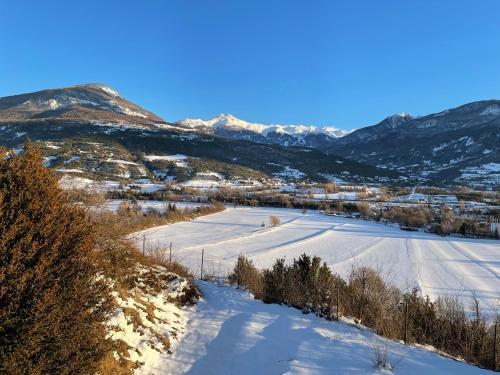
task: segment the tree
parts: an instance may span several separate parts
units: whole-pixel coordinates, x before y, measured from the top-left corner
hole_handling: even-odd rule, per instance
[[[107,320],[110,310],[109,290],[105,281],[100,275],[94,245],[93,225],[83,209],[69,203],[67,195],[59,187],[57,178],[48,170],[43,167],[40,153],[28,142],[23,155],[17,156],[0,149],[0,373],[15,374],[61,374],[94,373],[107,348],[106,332],[103,322]]]

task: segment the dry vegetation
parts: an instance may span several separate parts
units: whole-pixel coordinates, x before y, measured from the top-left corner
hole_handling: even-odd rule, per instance
[[[301,309],[305,313],[314,313],[327,319],[336,319],[338,315],[354,317],[356,322],[372,328],[376,333],[392,339],[406,339],[406,342],[432,345],[439,350],[483,367],[493,368],[494,326],[483,319],[478,302],[474,299],[475,316],[469,317],[464,310],[464,306],[455,299],[440,299],[434,303],[423,297],[415,290],[409,293],[404,293],[384,280],[377,271],[367,268],[354,268],[346,280],[334,274],[326,264],[318,257],[310,257],[305,254],[288,266],[283,259],[277,259],[272,268],[261,271],[256,268],[251,260],[241,254],[228,281],[250,290],[256,298],[262,299],[266,303],[274,303],[283,304]],[[382,368],[389,365],[387,358],[380,351],[376,361]],[[405,330],[405,318],[408,323]]]
[[[168,330],[171,326],[179,330],[176,316],[170,323],[160,319],[162,306],[167,303],[179,306],[195,302],[199,295],[187,270],[174,262],[167,262],[159,256],[144,257],[130,244],[122,240],[121,236],[131,231],[154,225],[189,219],[223,209],[219,206],[190,210],[169,209],[165,215],[144,214],[129,206],[120,207],[120,214],[96,213],[94,207],[102,203],[102,199],[98,194],[62,191],[55,176],[43,166],[40,153],[28,143],[23,154],[18,156],[0,149],[0,374],[129,374],[142,363],[130,360],[131,347],[122,339],[113,340],[113,328],[108,326],[110,319],[120,311],[136,330],[149,335],[151,347],[160,352],[169,350],[171,338],[177,336],[177,331]],[[161,332],[152,327],[153,323],[164,328]]]

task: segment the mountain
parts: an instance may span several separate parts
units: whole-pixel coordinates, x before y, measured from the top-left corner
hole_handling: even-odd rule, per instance
[[[299,125],[268,125],[241,120],[229,114],[222,114],[210,120],[192,119],[186,119],[176,122],[175,125],[183,129],[187,129],[199,131],[236,139],[245,139],[260,143],[271,144],[277,144],[283,146],[301,146],[317,148],[327,145],[331,140],[340,137],[345,136],[349,132],[332,127],[322,127]]]
[[[129,101],[122,97],[118,92],[107,86],[99,84],[87,84],[58,89],[51,89],[25,94],[4,97],[0,98],[0,123],[31,122],[36,122],[42,119],[49,119],[53,121],[93,121],[122,123],[129,122],[144,124],[159,122],[165,122],[161,118]]]
[[[0,146],[19,147],[29,138],[41,147],[47,166],[59,172],[88,178],[131,179],[159,176],[184,180],[194,177],[199,173],[217,173],[228,179],[250,178],[263,180],[270,179],[325,181],[337,178],[356,182],[399,181],[400,173],[371,166],[308,147],[284,147],[273,142],[260,142],[250,138],[221,136],[226,133],[219,131],[230,127],[223,126],[224,121],[213,122],[213,126],[205,126],[209,131],[199,131],[195,123],[191,127],[168,123],[154,114],[127,100],[110,87],[99,84],[88,84],[0,98]],[[331,138],[324,129],[290,128],[278,126],[258,134],[245,129],[246,123],[242,122],[239,127],[250,133],[263,137],[283,130],[288,135],[317,135]],[[173,155],[181,155],[187,161],[181,163],[168,159]],[[227,122],[235,122],[226,115]]]
[[[437,113],[418,117],[402,114],[389,117],[377,124],[357,130],[341,138],[336,139],[320,149],[325,152],[343,156],[350,159],[384,168],[394,169],[436,184],[465,184],[485,188],[498,188],[500,184],[500,100],[486,100],[471,103]]]
[[[329,127],[323,128],[311,126],[291,125],[266,125],[247,122],[228,115],[221,115],[211,120],[187,119],[173,124],[181,129],[213,134],[228,138],[245,139],[264,144],[278,144],[282,146],[299,146],[313,148],[332,155],[337,155],[382,169],[395,170],[412,177],[419,182],[440,185],[468,185],[480,188],[496,189],[500,187],[500,100],[486,100],[471,103],[437,113],[424,116],[412,116],[406,113],[401,113],[390,116],[375,125],[348,132]]]

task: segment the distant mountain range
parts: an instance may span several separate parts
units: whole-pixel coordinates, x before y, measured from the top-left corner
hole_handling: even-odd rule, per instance
[[[48,166],[60,172],[80,176],[113,179],[129,179],[158,176],[186,179],[202,172],[216,172],[228,179],[248,178],[297,180],[326,181],[338,178],[357,182],[398,181],[401,173],[378,168],[306,147],[284,147],[277,144],[265,143],[238,137],[234,138],[223,136],[217,132],[209,132],[167,123],[163,119],[127,100],[114,90],[102,84],[89,84],[0,98],[0,145],[18,148],[28,137],[41,145]],[[178,155],[186,156],[188,169],[173,162],[151,162],[151,155]]]
[[[346,132],[332,127],[324,128],[315,127],[253,124],[237,119],[230,115],[223,115],[208,121],[186,119],[175,123],[181,128],[209,132],[222,136],[239,139],[248,139],[256,142],[286,146],[302,146],[314,148],[329,154],[338,155],[353,160],[385,169],[397,170],[403,174],[417,177],[422,183],[445,184],[468,184],[483,188],[497,188],[500,184],[500,100],[485,100],[471,103],[431,115],[414,117],[406,113],[402,113],[390,116],[374,126],[369,126],[350,132]]]
[[[328,144],[330,138],[336,138],[344,136],[350,132],[332,127],[322,127],[299,125],[268,125],[248,122],[238,119],[230,114],[222,114],[217,117],[206,121],[199,119],[186,119],[174,123],[181,128],[194,130],[231,138],[244,139],[250,140],[256,142],[270,144],[278,144],[284,146],[297,146],[316,147]]]
[[[106,144],[131,162],[138,163],[139,167],[119,175],[134,177],[153,174],[146,161],[140,160],[143,154],[184,154],[190,157],[244,167],[272,176],[286,176],[321,181],[336,178],[368,182],[383,181],[404,181],[442,185],[469,185],[481,188],[498,189],[500,184],[500,100],[479,101],[425,116],[414,117],[405,113],[390,116],[375,125],[348,132],[332,127],[320,127],[300,125],[269,125],[247,122],[226,114],[210,120],[188,119],[171,123],[127,100],[112,88],[101,84],[88,84],[0,98],[0,144],[15,148],[28,137],[36,141],[53,142],[96,142]],[[82,169],[88,174],[105,173],[112,177],[114,169],[107,166],[110,155],[103,159],[95,149],[92,162],[84,163],[85,158],[75,150]],[[58,164],[53,162],[54,169],[69,169]]]

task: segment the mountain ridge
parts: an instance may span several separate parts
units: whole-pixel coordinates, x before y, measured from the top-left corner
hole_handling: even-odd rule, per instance
[[[238,178],[243,174],[255,176],[265,174],[269,178],[318,181],[326,181],[338,178],[351,181],[370,182],[383,178],[398,180],[400,173],[384,170],[306,147],[285,147],[275,143],[228,137],[218,133],[194,132],[166,122],[161,118],[122,97],[116,90],[101,84],[87,84],[58,89],[52,89],[0,98],[0,145],[17,148],[28,138],[43,145],[47,166],[63,173],[75,173],[87,176],[124,179],[160,176],[164,178],[178,176],[188,177],[197,172],[225,172],[227,178]],[[145,154],[165,156],[183,154],[192,166],[188,173],[174,163],[150,163]],[[218,170],[210,170],[212,165]]]

